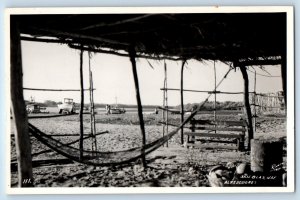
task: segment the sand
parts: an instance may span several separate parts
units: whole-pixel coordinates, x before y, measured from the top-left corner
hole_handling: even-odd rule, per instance
[[[33,168],[35,187],[95,187],[130,187],[151,186],[155,187],[160,186],[205,187],[209,186],[206,175],[211,167],[218,164],[225,164],[228,162],[240,163],[241,162],[250,162],[249,152],[238,152],[231,150],[226,150],[216,149],[212,150],[198,149],[190,149],[183,147],[180,143],[180,137],[178,133],[176,136],[169,141],[169,147],[161,147],[147,156],[148,169],[144,170],[139,160],[126,166],[102,167],[84,165],[76,162],[65,164],[43,165]],[[135,147],[141,146],[141,136],[138,119],[135,113],[128,113],[120,115],[110,115],[100,114],[96,115],[96,126],[97,132],[108,131],[107,133],[97,136],[97,145],[99,151],[113,151],[124,150]],[[34,119],[29,119],[29,122],[47,134],[79,134],[79,119],[77,115],[63,117]],[[263,119],[258,119],[258,124],[255,138],[262,139],[275,139],[286,140],[286,120],[275,117]],[[161,119],[161,115],[150,114],[145,116],[145,123],[147,143],[159,138],[162,136],[162,126],[158,123]],[[64,159],[64,157],[54,152],[34,156],[32,160],[59,159]],[[32,152],[34,153],[48,149],[48,148],[32,137]],[[87,113],[84,117],[84,130],[86,134],[90,132],[89,116]],[[11,183],[12,187],[17,187],[17,172],[12,169],[11,178]],[[55,137],[65,143],[78,139],[79,135],[70,137]],[[171,123],[179,123],[180,115],[170,115]],[[84,142],[84,147],[87,151],[91,149],[91,140],[89,139]],[[16,157],[14,142],[12,138],[12,150],[11,155],[12,159]],[[78,148],[78,143],[73,146]],[[237,118],[237,116],[231,116],[231,118]],[[170,126],[168,130],[173,130]]]

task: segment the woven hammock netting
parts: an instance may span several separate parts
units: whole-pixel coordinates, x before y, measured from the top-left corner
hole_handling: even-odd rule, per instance
[[[101,166],[110,165],[116,165],[125,164],[136,160],[142,156],[142,148],[140,147],[129,149],[122,151],[117,151],[111,152],[107,151],[105,152],[93,151],[89,151],[83,150],[83,159],[80,159],[79,154],[80,156],[80,149],[67,145],[55,139],[48,135],[29,123],[29,130],[36,139],[51,149],[64,156],[70,159],[80,163],[91,165]],[[160,147],[180,130],[178,127],[177,129],[171,132],[165,136],[150,143],[145,145],[144,149],[145,155],[150,153]]]
[[[206,99],[188,116],[175,130],[160,138],[152,142],[145,145],[143,149],[145,153],[142,153],[142,147],[133,148],[122,151],[117,151],[111,152],[107,151],[105,152],[93,151],[89,151],[83,150],[83,157],[84,158],[80,159],[81,150],[71,146],[65,144],[55,139],[48,135],[29,123],[29,130],[35,138],[45,145],[51,149],[64,156],[74,161],[85,164],[99,166],[117,165],[124,164],[135,161],[143,156],[143,154],[147,155],[157,149],[165,143],[170,139],[183,128],[185,124],[189,122],[203,107],[208,100],[212,93],[210,93]],[[231,70],[231,67],[221,80],[215,89],[222,83],[228,74]]]

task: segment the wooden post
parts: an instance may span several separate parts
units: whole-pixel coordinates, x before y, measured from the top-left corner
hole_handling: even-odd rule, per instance
[[[282,80],[283,92],[285,107],[285,111],[287,108],[287,82],[286,84],[287,78],[286,76],[287,72],[287,67],[286,52],[284,52],[281,58],[282,63],[281,66],[281,74]]]
[[[89,85],[90,85],[89,89],[90,105],[90,131],[91,133],[89,134],[94,135],[93,124],[93,118],[92,105],[93,107],[92,102],[92,86],[91,71],[91,66],[90,61],[91,57],[90,56],[90,52],[88,52],[88,56],[89,60],[88,58],[89,68]],[[92,151],[94,151],[94,139],[92,136]]]
[[[164,115],[164,121],[166,124],[164,128],[166,128],[166,130],[164,130],[168,135],[168,111],[165,112],[165,110],[163,111]],[[164,73],[165,77],[164,84],[164,88],[165,88],[169,87],[167,85],[167,65],[165,61],[164,63]],[[168,90],[166,90],[168,89],[164,90],[164,108],[165,106],[168,110]],[[168,140],[166,143],[166,147],[168,147]]]
[[[246,113],[247,117],[248,133],[248,134],[245,140],[245,144],[247,145],[247,148],[245,149],[249,150],[251,149],[250,142],[251,138],[252,140],[254,135],[253,131],[252,116],[251,111],[251,107],[249,101],[249,81],[246,66],[240,66],[240,68],[244,81],[244,106]]]
[[[252,139],[251,142],[251,170],[254,172],[270,172],[270,170],[273,164],[281,164],[283,161],[283,143],[279,141],[262,140]]]
[[[18,183],[19,187],[31,187],[33,184],[32,166],[31,147],[30,139],[28,129],[28,120],[26,112],[25,103],[23,95],[23,82],[22,61],[20,35],[18,24],[14,16],[11,16],[11,27],[10,31],[11,53],[10,57],[11,61],[10,75],[11,83],[10,87],[11,97],[11,107],[13,118],[13,122],[15,126],[14,132],[18,166]]]
[[[184,66],[186,62],[187,61],[183,61],[182,63],[181,70],[181,76],[180,89],[181,105],[181,123],[183,123],[184,119],[184,105],[183,90],[183,78]],[[183,133],[184,133],[183,128],[182,126],[181,131],[181,144],[184,144]]]
[[[84,101],[84,97],[83,74],[83,50],[81,50],[80,53],[80,89],[81,97],[80,110],[79,114],[80,128],[80,139],[79,146],[80,152],[79,159],[82,160],[83,160],[83,137],[84,133],[83,122],[83,113]]]
[[[93,131],[95,151],[97,151],[97,140],[96,135],[97,133],[96,126],[95,113],[94,108],[95,110],[94,99],[94,91],[93,87],[94,89],[93,84],[93,75],[91,71],[91,80],[92,92],[91,97],[92,95],[92,108],[93,124]]]
[[[214,63],[214,89],[215,87],[214,92],[214,115],[215,129],[217,125],[216,124],[217,119],[216,118],[216,94],[217,96],[216,91],[217,84],[216,81],[216,71],[215,60]],[[216,129],[214,132],[216,133]]]
[[[137,72],[136,66],[136,62],[135,57],[136,59],[136,53],[134,47],[135,46],[130,46],[129,51],[130,60],[132,65],[132,69],[135,86],[136,96],[138,108],[138,114],[139,118],[140,126],[142,137],[142,143],[141,156],[144,169],[145,168],[147,167],[146,164],[145,151],[146,139],[144,123],[143,116],[143,110],[141,101],[140,97],[139,84]]]
[[[256,130],[256,120],[257,116],[256,107],[257,106],[256,103],[256,71],[255,69],[254,80],[254,90],[253,97],[254,115],[253,121],[254,133]]]
[[[164,87],[163,94],[163,107],[164,109],[162,111],[162,117],[164,124],[163,122],[163,127],[162,132],[164,138],[165,132],[165,122],[166,124],[165,117],[165,110],[166,106],[165,108],[166,104],[165,106],[166,92],[166,67],[164,64],[164,76],[163,89]],[[163,145],[164,147],[164,144]]]

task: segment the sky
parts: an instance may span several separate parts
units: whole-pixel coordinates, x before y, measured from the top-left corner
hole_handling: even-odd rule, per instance
[[[71,49],[67,46],[63,44],[57,44],[22,41],[23,83],[23,87],[34,88],[61,89],[80,89],[80,78],[79,67],[80,59],[78,50]],[[95,92],[94,93],[94,103],[103,103],[114,104],[117,102],[123,104],[136,104],[135,90],[131,64],[129,58],[106,54],[97,53],[92,55],[91,62]],[[164,73],[164,62],[155,60],[137,59],[137,67],[142,105],[163,105],[163,92],[159,89],[163,87]],[[189,60],[184,71],[184,89],[203,90],[214,90],[214,61],[207,61],[201,62],[193,60]],[[75,102],[80,102],[80,92],[52,92],[32,91],[24,90],[24,96],[25,100],[29,100],[31,96],[38,102],[43,102],[46,100],[61,101],[65,98],[73,98]],[[243,80],[240,70],[232,70],[217,90],[235,92],[243,92]],[[271,78],[257,75],[257,92],[263,93],[272,92],[276,92],[282,90],[281,77],[273,77]],[[168,88],[180,88],[180,81],[181,61],[166,61],[167,67]],[[197,103],[203,101],[209,95],[206,93],[194,93],[186,92],[184,95],[184,103]],[[216,61],[217,84],[221,80],[228,70],[229,66],[223,63]],[[89,57],[86,51],[83,58],[84,80],[84,87],[89,89],[88,62]],[[178,91],[168,91],[168,102],[170,106],[180,105],[180,97]],[[243,95],[227,95],[217,94],[217,101],[243,101]],[[280,65],[275,66],[265,66],[265,69],[273,76],[280,76]],[[254,80],[254,69],[250,68],[249,77],[249,89],[253,92]],[[256,67],[254,67],[258,74],[269,75],[264,71]],[[89,103],[89,94],[85,91],[85,103]],[[209,100],[214,100],[212,96]]]

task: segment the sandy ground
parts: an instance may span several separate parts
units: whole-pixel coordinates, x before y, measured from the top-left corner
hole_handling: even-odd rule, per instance
[[[178,133],[169,142],[169,147],[161,147],[147,156],[148,168],[144,171],[139,161],[126,166],[108,167],[100,167],[84,165],[79,163],[70,163],[62,165],[58,164],[35,167],[33,170],[34,176],[34,186],[39,187],[71,187],[75,186],[88,187],[108,187],[112,186],[125,187],[150,186],[183,186],[204,187],[209,186],[206,175],[211,167],[218,164],[225,164],[229,162],[237,163],[250,161],[249,152],[238,152],[231,150],[224,150],[216,149],[212,150],[188,149],[179,144],[180,138]],[[117,151],[140,146],[141,142],[141,137],[138,120],[136,114],[132,113],[130,114],[114,115],[108,115],[100,114],[96,115],[97,128],[97,132],[108,131],[107,133],[97,136],[97,141],[98,151]],[[77,115],[51,118],[31,119],[28,121],[47,134],[79,134],[79,119]],[[286,123],[284,119],[273,117],[263,119],[258,119],[257,128],[255,138],[262,139],[275,139],[286,140]],[[145,115],[146,134],[147,143],[155,140],[162,136],[162,126],[158,123],[161,119],[161,115],[151,115]],[[32,160],[57,159],[65,158],[53,151],[48,153],[34,156]],[[32,138],[32,152],[35,153],[48,148],[39,142],[34,138]],[[89,114],[84,115],[84,127],[85,133],[89,133],[90,129],[89,118]],[[67,143],[76,140],[80,136],[74,136],[70,137],[58,137],[62,142]],[[11,183],[12,187],[17,186],[17,174],[15,170],[12,170],[11,177]],[[179,123],[180,115],[170,115],[171,122]],[[15,151],[14,140],[11,140],[12,150],[11,155],[12,159],[16,157]],[[87,139],[84,144],[85,149],[91,149],[91,140]],[[78,143],[73,146],[78,148]],[[237,116],[231,116],[231,118],[237,118]]]

